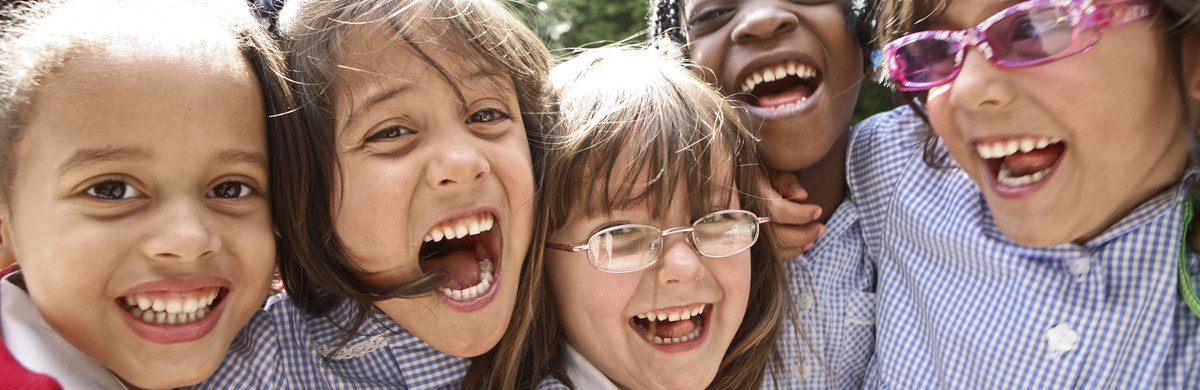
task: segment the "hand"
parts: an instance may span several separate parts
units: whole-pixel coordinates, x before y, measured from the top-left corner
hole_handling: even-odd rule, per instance
[[[791,260],[810,249],[818,238],[825,233],[824,225],[816,221],[823,211],[817,205],[801,203],[809,196],[790,172],[768,169],[768,183],[761,183],[762,191],[766,198],[778,247],[781,251],[780,255],[783,260]]]

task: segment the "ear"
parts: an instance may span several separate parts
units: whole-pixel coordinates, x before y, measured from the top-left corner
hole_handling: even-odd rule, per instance
[[[1182,78],[1186,84],[1188,95],[1194,101],[1200,101],[1200,25],[1191,25],[1182,33],[1181,44],[1182,68],[1183,76]]]
[[[0,269],[7,267],[15,263],[16,261],[12,248],[12,244],[10,228],[10,214],[8,205],[4,203],[0,202]]]

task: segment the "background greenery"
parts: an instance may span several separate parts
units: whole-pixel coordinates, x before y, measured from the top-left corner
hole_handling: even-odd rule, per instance
[[[651,0],[524,0],[517,0],[515,8],[528,25],[539,35],[556,56],[569,54],[570,48],[599,46],[615,42],[642,43],[646,42],[647,14]],[[872,114],[890,109],[900,104],[900,100],[887,89],[865,78],[852,121],[857,122]]]

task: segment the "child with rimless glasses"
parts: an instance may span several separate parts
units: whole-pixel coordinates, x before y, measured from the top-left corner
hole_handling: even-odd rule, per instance
[[[864,237],[879,268],[876,353],[866,378],[868,388],[1195,388],[1200,385],[1200,310],[1192,278],[1200,269],[1200,255],[1186,240],[1193,209],[1190,192],[1200,172],[1187,150],[1200,119],[1200,5],[1190,1],[1112,0],[1035,0],[1018,3],[997,0],[889,1],[880,4],[881,36],[893,40],[883,51],[884,73],[914,100],[913,104],[866,120],[850,143],[849,183],[863,217]]]
[[[552,103],[557,116],[547,138],[547,153],[539,171],[544,179],[541,212],[533,252],[545,257],[545,273],[537,278],[550,292],[536,303],[533,344],[526,355],[529,380],[547,377],[538,388],[736,389],[755,388],[763,381],[785,383],[796,378],[784,368],[776,345],[784,321],[792,321],[788,283],[762,215],[766,206],[755,185],[765,172],[756,160],[755,139],[745,128],[733,106],[684,67],[648,52],[610,48],[587,52],[559,66],[551,73]]]

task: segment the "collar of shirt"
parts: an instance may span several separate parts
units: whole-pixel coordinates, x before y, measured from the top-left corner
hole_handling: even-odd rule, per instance
[[[564,362],[568,375],[576,388],[580,389],[599,390],[617,390],[616,385],[576,350],[569,343],[564,345]]]
[[[16,285],[10,280],[20,273],[11,273],[0,280],[0,333],[6,346],[19,363],[31,371],[45,374],[54,378],[66,389],[104,389],[121,390],[125,388],[109,370],[59,336],[39,314],[26,291]]]

